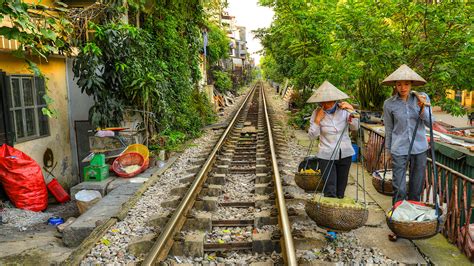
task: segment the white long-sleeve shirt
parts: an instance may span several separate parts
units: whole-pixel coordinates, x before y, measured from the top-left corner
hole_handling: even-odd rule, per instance
[[[316,115],[316,110],[313,111],[310,122],[310,127],[308,132],[310,139],[314,139],[319,136],[320,137],[318,157],[325,160],[329,160],[336,146],[339,137],[343,134],[340,146],[340,151],[336,151],[334,159],[338,160],[344,158],[354,155],[355,152],[352,146],[348,131],[342,132],[349,119],[350,114],[343,109],[337,108],[333,114],[327,114],[327,112],[318,125],[314,122]],[[353,118],[348,127],[352,130],[357,130],[359,123],[359,119]]]

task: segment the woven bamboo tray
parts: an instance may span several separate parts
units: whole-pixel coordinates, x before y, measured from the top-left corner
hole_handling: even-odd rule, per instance
[[[442,212],[440,225],[437,232],[437,226],[438,220],[418,222],[396,221],[392,219],[392,221],[386,214],[386,221],[388,226],[394,234],[400,237],[408,239],[420,239],[429,238],[437,234],[443,228],[446,216],[444,211],[440,208],[439,210]],[[428,204],[426,205],[434,207]],[[391,209],[386,212],[388,213]]]
[[[321,180],[321,174],[308,174],[296,172],[295,175],[295,182],[298,186],[306,191],[309,191],[314,192],[312,191],[322,192],[324,186],[324,182],[322,181]]]
[[[368,217],[368,209],[364,208],[363,209],[357,208],[342,207],[338,207],[319,202],[316,202],[312,200],[307,200],[305,208],[306,212],[311,219],[315,221],[318,226],[336,231],[348,231],[359,228],[364,225],[367,221]]]

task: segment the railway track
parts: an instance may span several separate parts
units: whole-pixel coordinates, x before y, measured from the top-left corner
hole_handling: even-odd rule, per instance
[[[160,234],[141,265],[151,265],[160,262],[179,262],[176,256],[193,257],[197,261],[204,257],[211,258],[217,255],[225,257],[230,254],[240,258],[257,253],[277,264],[297,265],[296,257],[280,174],[278,167],[276,147],[262,83],[257,83],[233,118],[210,154],[194,177],[187,191],[165,225],[160,226]]]
[[[253,265],[310,265],[327,262],[385,263],[389,264],[396,262],[388,258],[378,249],[360,240],[367,231],[379,230],[383,220],[370,221],[369,228],[362,228],[360,232],[338,233],[338,240],[331,242],[325,239],[327,233],[305,214],[305,203],[315,195],[306,193],[294,183],[295,168],[305,155],[304,147],[299,146],[294,139],[290,139],[282,132],[285,128],[284,104],[271,96],[268,106],[261,81],[247,95],[239,99],[243,104],[233,106],[234,115],[230,115],[228,127],[215,127],[208,130],[179,156],[170,168],[150,183],[125,215],[116,217],[102,229],[96,231],[68,261],[67,265],[125,264],[159,265]],[[351,192],[359,188],[353,183],[348,185]],[[380,213],[384,210],[373,209]]]

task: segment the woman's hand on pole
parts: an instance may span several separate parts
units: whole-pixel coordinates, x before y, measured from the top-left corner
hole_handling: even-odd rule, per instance
[[[322,108],[319,108],[316,113],[316,116],[314,122],[319,126],[322,119],[324,118],[325,114],[325,113]]]
[[[342,102],[340,103],[339,104],[339,108],[346,110],[350,112],[355,112],[355,111],[352,105],[346,102]]]
[[[418,100],[418,102],[417,103],[420,109],[420,111],[419,115],[421,116],[423,114],[425,107],[424,109],[426,102],[426,96],[418,94],[415,94]]]
[[[352,123],[352,118],[359,118],[359,116],[356,112],[352,105],[346,102],[342,102],[340,103],[339,104],[339,108],[340,108],[347,111],[350,115],[348,117],[348,123]]]

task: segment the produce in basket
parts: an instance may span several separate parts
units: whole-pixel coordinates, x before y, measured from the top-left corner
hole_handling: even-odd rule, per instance
[[[358,209],[364,209],[365,207],[360,203],[349,197],[345,197],[341,199],[338,198],[326,197],[318,195],[311,200],[314,202],[319,202],[326,205],[337,207],[349,208]]]
[[[320,172],[320,170],[314,170],[310,168],[308,169],[302,169],[301,168],[300,173],[305,174],[319,174]]]
[[[320,227],[338,231],[349,231],[361,227],[367,222],[369,210],[363,205],[348,197],[342,199],[334,198],[321,197],[321,194],[315,196],[312,200],[308,200],[305,206],[305,210],[309,217],[316,222],[316,224]]]

